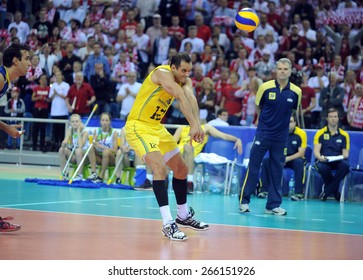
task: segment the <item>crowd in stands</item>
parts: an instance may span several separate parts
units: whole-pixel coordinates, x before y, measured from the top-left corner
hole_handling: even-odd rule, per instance
[[[301,122],[300,127],[319,129],[325,125],[325,117],[329,108],[333,107],[338,110],[341,124],[347,130],[363,131],[363,61],[362,57],[363,25],[363,1],[311,0],[243,0],[239,1],[217,0],[42,0],[36,1],[2,0],[0,6],[0,52],[12,44],[28,44],[31,49],[31,66],[26,76],[16,81],[16,86],[25,105],[24,117],[40,117],[67,120],[72,112],[87,117],[93,105],[98,104],[97,116],[106,111],[114,118],[125,119],[132,105],[141,82],[154,67],[168,63],[169,58],[178,51],[189,52],[193,62],[193,70],[191,76],[201,113],[201,120],[205,123],[216,118],[219,109],[225,109],[228,114],[227,124],[253,126],[257,120],[254,105],[255,95],[260,84],[275,77],[275,61],[282,57],[290,58],[293,66],[292,81],[302,88],[303,96],[300,112]],[[259,13],[260,23],[254,32],[249,33],[236,29],[233,19],[237,11],[250,6]],[[187,124],[186,120],[180,112],[178,103],[174,101],[164,123]],[[14,103],[10,90],[7,99],[0,100],[0,115],[15,116]],[[32,131],[33,149],[36,150],[44,144],[44,126],[37,125]],[[58,150],[64,137],[60,129],[53,129],[54,150]],[[36,146],[39,132],[41,146]],[[340,17],[334,13],[339,10]]]

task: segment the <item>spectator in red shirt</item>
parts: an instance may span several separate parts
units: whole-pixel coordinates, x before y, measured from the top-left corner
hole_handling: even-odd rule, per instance
[[[243,98],[237,97],[236,96],[236,92],[240,90],[241,90],[241,88],[238,84],[239,79],[239,75],[235,72],[231,72],[229,76],[229,83],[224,89],[222,92],[222,97],[220,105],[220,107],[227,110],[229,115],[228,119],[228,123],[231,125],[239,125],[241,119],[242,109],[242,102]]]
[[[49,88],[46,74],[42,74],[39,78],[39,85],[34,88],[31,100],[34,102],[33,111],[33,118],[40,118],[47,119],[49,114],[49,105],[50,101],[49,97],[50,87]],[[46,123],[34,122],[32,130],[32,142],[33,142],[32,146],[33,152],[37,150],[38,135],[40,132],[40,137],[39,146],[43,152],[46,152],[45,145],[45,139]]]
[[[168,27],[168,35],[173,37],[175,41],[177,50],[179,50],[181,45],[182,40],[185,38],[185,30],[184,28],[180,26],[180,21],[179,16],[172,16],[171,23],[172,21],[172,25]]]
[[[215,60],[215,62],[213,68],[208,72],[207,76],[209,77],[215,82],[220,79],[221,71],[224,66],[225,68],[225,59],[223,55],[218,55]]]
[[[305,126],[301,128],[310,129],[311,127],[311,110],[315,109],[316,103],[316,98],[315,91],[313,88],[309,87],[307,81],[308,81],[308,77],[306,73],[302,71],[302,82],[300,86],[300,87],[302,91],[301,107],[302,109],[301,114],[303,117]]]
[[[212,32],[210,27],[204,23],[204,18],[202,14],[198,13],[196,13],[195,18],[195,24],[197,28],[197,37],[202,39],[206,45],[212,35]]]
[[[129,10],[128,12],[127,10],[127,17],[126,21],[122,24],[121,25],[120,29],[125,31],[125,33],[126,37],[130,38],[134,35],[136,34],[136,28],[138,23],[135,19],[135,13],[133,10]]]
[[[193,67],[193,75],[190,77],[192,81],[196,97],[198,98],[199,95],[202,89],[202,82],[204,78],[203,71],[203,69],[201,65],[198,64]]]
[[[276,12],[276,3],[273,1],[269,1],[268,4],[268,8],[269,10],[267,14],[267,22],[273,27],[276,32],[281,33],[283,24],[282,23],[282,19],[280,15]]]
[[[216,103],[217,106],[220,106],[221,101],[223,92],[226,87],[229,83],[229,80],[228,82],[230,72],[228,67],[224,66],[222,66],[218,72],[218,77],[215,81],[214,79],[215,85],[215,89],[217,94]]]
[[[285,57],[289,51],[293,52],[295,55],[297,60],[298,60],[304,56],[304,52],[307,47],[307,42],[305,38],[298,35],[299,29],[299,27],[295,24],[291,26],[291,33],[288,37],[280,47],[280,51],[282,56]]]
[[[66,102],[68,109],[69,113],[74,113],[78,114],[82,117],[89,115],[91,111],[91,105],[96,101],[95,93],[93,89],[90,84],[84,82],[84,77],[82,72],[77,72],[75,75],[75,82],[70,88],[67,95]]]

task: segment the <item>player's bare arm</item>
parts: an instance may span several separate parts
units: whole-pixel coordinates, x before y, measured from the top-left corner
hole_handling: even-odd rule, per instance
[[[349,150],[345,149],[342,150],[342,154],[344,158],[344,159],[348,159],[349,155]]]
[[[321,150],[322,144],[318,143],[319,144],[314,144],[314,155],[317,160],[322,162],[326,162],[329,160],[325,157],[327,156],[321,155]]]
[[[158,69],[153,74],[151,78],[154,83],[162,86],[164,90],[174,97],[179,101],[182,113],[183,113],[191,127],[199,126],[199,119],[196,119],[192,110],[191,110],[189,101],[188,101],[182,88],[177,82],[176,84],[174,77],[172,73],[166,70]]]
[[[204,141],[204,138],[205,134],[200,124],[199,109],[197,101],[193,93],[192,84],[192,82],[190,78],[189,79],[188,77],[186,82],[182,87],[184,93],[187,101],[189,102],[189,105],[192,110],[194,116],[198,121],[198,125],[196,134],[191,134],[195,132],[191,131],[190,133],[191,137],[191,141],[190,144],[192,144],[192,140],[193,140],[200,143]]]
[[[199,122],[200,124],[200,115],[199,110],[198,103],[195,96],[194,97],[193,91],[192,82],[190,78],[189,79],[188,77],[186,82],[182,87],[182,88],[186,97],[189,102],[193,112],[194,116]]]
[[[285,162],[288,162],[294,160],[298,158],[302,158],[304,157],[306,148],[300,147],[298,148],[298,152],[289,156],[286,156]]]
[[[173,136],[176,142],[178,143],[181,137],[182,127],[183,126],[179,126],[174,133]]]
[[[5,81],[3,76],[1,74],[0,77],[0,89],[2,89],[4,87]]]
[[[235,142],[234,149],[236,149],[238,153],[238,154],[242,154],[243,148],[241,139],[233,135],[224,133],[218,130],[214,127],[210,125],[206,124],[205,127],[205,133],[207,133],[216,138],[217,138],[233,142]]]

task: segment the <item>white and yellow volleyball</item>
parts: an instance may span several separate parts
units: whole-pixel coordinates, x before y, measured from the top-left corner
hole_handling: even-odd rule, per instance
[[[254,9],[248,8],[243,8],[236,14],[235,19],[235,24],[238,29],[250,32],[254,31],[258,26],[260,21],[259,22],[259,18],[257,14]]]

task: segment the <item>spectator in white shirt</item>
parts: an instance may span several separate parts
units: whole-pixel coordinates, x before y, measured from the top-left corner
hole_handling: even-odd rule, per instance
[[[314,46],[317,41],[316,32],[317,31],[312,30],[311,27],[309,20],[306,19],[302,21],[302,30],[299,31],[298,34],[299,35],[302,37],[306,37],[305,38],[308,42],[311,45],[309,46]]]
[[[197,37],[196,38],[197,32],[197,27],[194,25],[192,25],[188,27],[188,37],[182,40],[181,46],[179,51],[182,52],[186,51],[185,50],[185,44],[189,42],[190,44],[191,42],[192,46],[191,52],[196,52],[200,54],[202,54],[204,49],[204,45],[205,45],[203,40]]]
[[[69,9],[70,9],[72,4],[72,0],[52,0],[55,8],[59,12],[60,18],[64,18],[65,12]]]
[[[17,11],[14,16],[14,22],[10,23],[8,27],[8,31],[10,34],[10,31],[14,26],[17,30],[17,35],[20,41],[20,44],[25,44],[26,42],[27,37],[30,33],[30,29],[28,23],[22,21],[22,13],[19,11]]]
[[[262,0],[255,0],[253,5],[253,9],[257,12],[259,12],[268,13],[269,9],[268,8],[268,1]]]
[[[127,74],[127,83],[123,84],[120,88],[117,95],[116,100],[117,102],[121,102],[120,118],[121,120],[125,120],[130,111],[135,100],[137,94],[140,89],[142,84],[136,81],[137,76],[136,72],[132,71]]]
[[[227,52],[230,48],[231,44],[230,40],[226,34],[221,32],[221,26],[215,25],[217,26],[213,26],[212,36],[209,40],[208,43],[208,44],[213,45],[213,41],[212,37],[214,36],[217,36],[218,38],[218,42],[220,46],[223,46],[225,52]]]
[[[59,69],[55,74],[56,78],[56,82],[50,85],[51,87],[49,94],[49,98],[51,99],[51,106],[50,117],[53,119],[68,119],[68,110],[66,102],[66,98],[69,90],[70,89],[70,85],[64,81],[63,73]],[[64,124],[60,123],[53,123],[53,144],[52,151],[58,151],[61,143],[64,138],[65,132]]]
[[[269,31],[268,31],[265,36],[266,45],[266,49],[268,49],[271,53],[274,57],[279,47],[278,43],[275,40],[275,38],[273,32]]]
[[[308,82],[308,86],[314,89],[316,96],[316,100],[319,100],[320,96],[320,91],[324,88],[328,86],[329,82],[329,81],[328,77],[324,75],[323,65],[319,63],[315,66],[315,68],[316,76],[312,77],[309,78]],[[320,116],[322,109],[322,108],[317,101],[316,104],[315,108],[311,110],[312,114],[312,125],[318,126],[320,122]],[[314,128],[318,128],[320,127],[316,127]]]
[[[255,40],[257,39],[259,35],[262,35],[265,36],[269,30],[270,31],[273,33],[275,41],[278,41],[278,34],[274,29],[267,21],[267,16],[265,13],[261,13],[259,17],[260,19],[260,23],[256,29],[255,28],[254,35],[253,35]]]
[[[72,0],[71,9],[67,10],[64,14],[63,20],[69,25],[72,19],[76,19],[80,21],[81,22],[83,22],[85,18],[87,10],[83,7],[85,6],[80,6],[80,0]]]
[[[51,50],[53,46],[46,43],[39,50],[35,52],[35,54],[39,54],[39,64],[40,66],[44,71],[47,76],[47,78],[49,78],[53,75],[52,71],[53,67],[53,65],[57,63],[61,60],[62,56],[61,52],[58,49],[57,53],[52,53]]]
[[[236,35],[240,35],[240,38],[243,46],[248,49],[251,50],[255,47],[255,43],[254,39],[251,38],[250,39],[247,31],[244,31],[239,29],[236,31]]]
[[[148,29],[147,27],[146,34],[149,36],[150,40],[150,45],[153,46],[155,39],[161,35],[161,17],[159,14],[155,14],[153,17],[152,26],[151,25]]]
[[[356,2],[349,0],[346,0],[342,1],[338,4],[337,9],[338,11],[345,8],[357,8],[357,6]]]
[[[227,122],[228,118],[228,111],[225,109],[219,109],[217,112],[217,118],[212,120],[208,122],[209,125],[214,126],[229,126],[229,123]]]
[[[170,48],[174,48],[176,47],[174,39],[170,36],[168,34],[168,28],[167,26],[163,26],[161,30],[162,30],[161,36],[157,38],[154,42],[153,51],[153,62],[155,66],[159,66],[159,65],[163,64],[164,61],[168,59],[168,55],[169,51]]]

